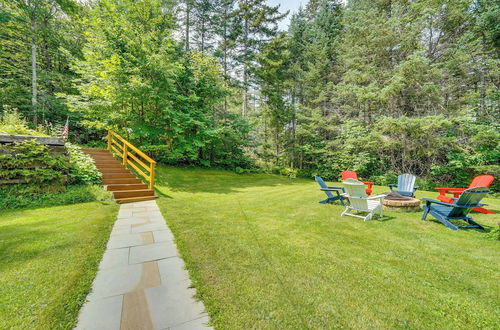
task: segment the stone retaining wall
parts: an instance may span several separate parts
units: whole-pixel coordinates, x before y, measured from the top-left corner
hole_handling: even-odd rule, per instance
[[[62,156],[68,157],[67,151],[65,147],[65,142],[63,139],[52,137],[46,137],[23,135],[16,135],[0,134],[0,155],[10,153],[10,149],[8,146],[16,142],[22,142],[28,140],[35,140],[39,143],[45,145],[49,148],[51,155],[58,156],[64,155]],[[27,183],[23,180],[17,179],[0,179],[0,185],[7,185],[20,184]],[[3,169],[0,163],[0,171]],[[37,165],[33,163],[33,167],[37,167]]]

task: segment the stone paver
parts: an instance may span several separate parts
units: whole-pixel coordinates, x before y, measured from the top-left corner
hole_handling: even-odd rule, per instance
[[[173,234],[167,226],[154,200],[121,205],[117,220],[114,226],[90,293],[85,304],[81,309],[77,329],[104,329],[108,330],[141,329],[166,329],[185,330],[210,329],[208,316],[205,312],[203,304],[194,298],[195,290],[191,286],[188,273],[185,269],[183,260],[179,256],[174,241]]]
[[[172,242],[165,242],[163,243],[155,243],[146,245],[136,246],[130,248],[129,261],[130,264],[134,264],[139,263],[167,258],[173,257],[177,256],[177,252],[175,244]]]

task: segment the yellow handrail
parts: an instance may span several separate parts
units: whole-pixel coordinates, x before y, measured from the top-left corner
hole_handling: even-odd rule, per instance
[[[153,189],[154,185],[156,162],[143,152],[112,130],[108,130],[108,142],[107,151],[115,151],[118,156],[122,158],[122,163],[125,167],[129,165],[149,183],[149,189]],[[141,157],[144,161],[138,158]],[[135,154],[131,152],[132,150]],[[131,161],[135,161],[135,163]]]

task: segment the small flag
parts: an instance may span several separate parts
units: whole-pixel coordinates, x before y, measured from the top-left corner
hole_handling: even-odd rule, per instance
[[[68,116],[65,124],[63,128],[61,133],[64,138],[67,138],[69,131],[69,118]]]

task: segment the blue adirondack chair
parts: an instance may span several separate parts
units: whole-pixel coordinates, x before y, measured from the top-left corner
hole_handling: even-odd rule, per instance
[[[343,204],[344,206],[343,198],[342,194],[344,193],[344,188],[342,187],[335,187],[327,186],[326,184],[321,177],[317,176],[315,176],[315,178],[316,182],[321,186],[320,190],[324,191],[328,198],[319,202],[319,203],[324,204],[331,203],[337,200],[339,200],[342,206]],[[336,193],[336,195],[333,195],[332,191]]]
[[[405,196],[414,197],[414,194],[418,187],[419,186],[415,186],[416,177],[414,175],[410,174],[402,174],[398,176],[398,183],[396,184],[390,184],[389,186],[390,190],[401,195]]]
[[[425,198],[426,203],[423,207],[424,212],[421,220],[425,220],[429,213],[450,229],[457,230],[461,228],[479,228],[484,230],[484,228],[473,220],[468,214],[472,208],[487,205],[480,203],[481,199],[489,193],[488,188],[484,187],[476,187],[465,190],[458,198],[454,198],[454,204],[447,203],[436,200]],[[470,225],[456,225],[451,222],[453,220],[462,220],[468,223]]]

